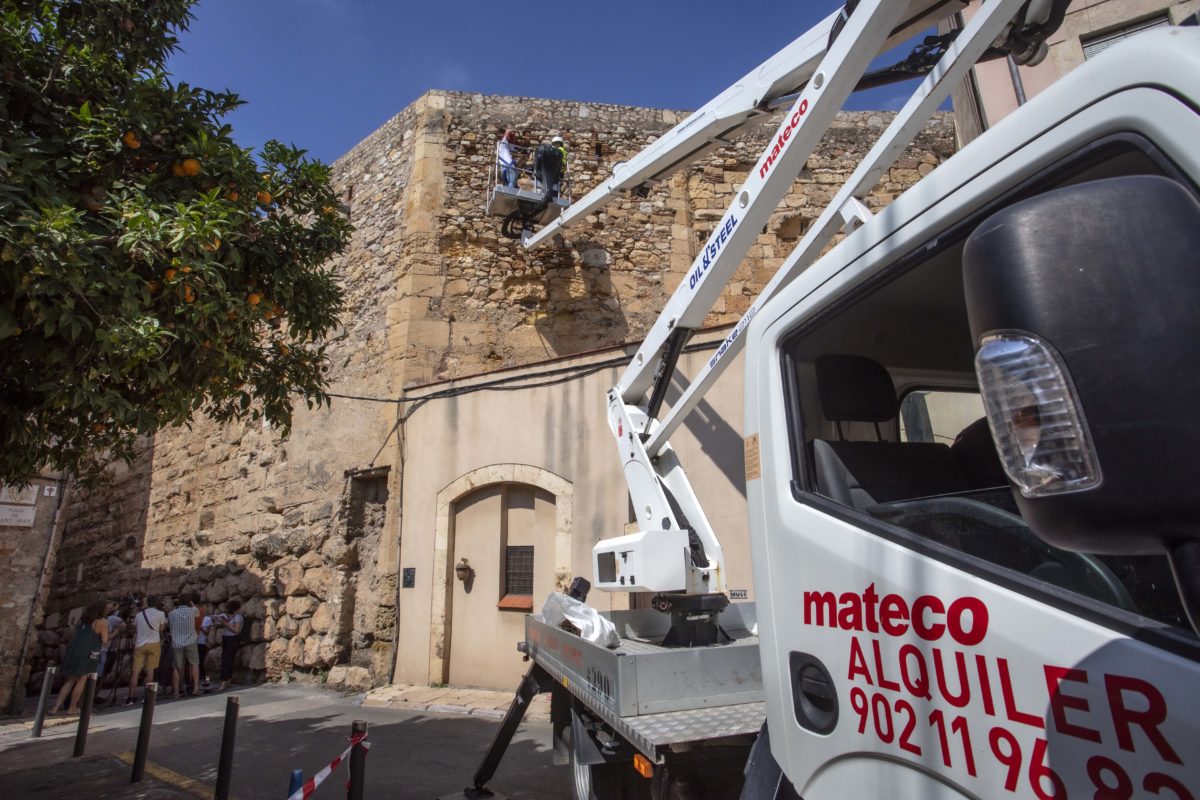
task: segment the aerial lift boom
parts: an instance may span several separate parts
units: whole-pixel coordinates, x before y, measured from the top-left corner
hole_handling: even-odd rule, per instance
[[[593,552],[597,588],[609,590],[661,592],[654,606],[673,613],[687,643],[711,642],[717,637],[715,619],[725,603],[725,574],[721,545],[667,440],[740,349],[740,336],[763,303],[813,260],[839,227],[851,230],[871,215],[861,200],[977,60],[1005,45],[1026,55],[1035,52],[1022,25],[1053,24],[1056,5],[1015,0],[991,0],[946,46],[920,86],[770,282],[663,420],[658,419],[677,361],[692,333],[697,329],[852,91],[859,85],[872,59],[900,32],[949,12],[944,4],[903,4],[878,0],[863,0],[849,13],[833,14],[640,154],[551,225],[525,242],[532,249],[552,233],[615,197],[618,192],[675,170],[779,100],[778,95],[800,86],[775,133],[608,398],[610,428],[616,438],[639,531],[599,542]],[[680,620],[707,614],[708,632]]]

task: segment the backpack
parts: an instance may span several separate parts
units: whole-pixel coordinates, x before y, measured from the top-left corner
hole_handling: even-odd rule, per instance
[[[249,619],[242,615],[242,623],[241,628],[237,635],[237,638],[239,645],[249,644],[251,641],[251,624]]]
[[[562,165],[562,153],[558,148],[551,144],[547,143],[543,143],[538,145],[535,151],[535,164],[541,165],[550,170],[556,175],[561,173]]]

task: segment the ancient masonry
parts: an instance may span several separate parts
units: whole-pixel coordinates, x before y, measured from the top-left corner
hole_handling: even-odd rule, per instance
[[[359,398],[395,399],[408,387],[527,364],[640,339],[686,271],[778,123],[773,118],[658,186],[646,198],[630,197],[589,218],[557,246],[531,254],[499,235],[499,221],[482,214],[496,136],[508,126],[517,129],[528,143],[560,133],[569,141],[575,198],[684,117],[677,111],[430,91],[335,163],[335,173],[357,229],[351,248],[338,264],[348,300],[342,326],[330,340],[330,391]],[[256,675],[337,668],[332,677],[364,684],[387,682],[397,641],[398,500],[404,455],[395,436],[397,404],[335,397],[330,408],[298,410],[292,435],[284,442],[263,425],[217,425],[204,420],[147,441],[142,459],[100,491],[71,491],[38,638],[30,637],[31,686],[45,664],[60,657],[70,623],[86,600],[100,593],[117,597],[136,590],[170,595],[195,588],[211,603],[239,597],[252,623],[252,646],[241,649],[242,669]],[[830,131],[715,306],[708,324],[734,323],[891,117],[885,113],[844,113]],[[952,154],[955,138],[949,115],[934,118],[867,201],[876,209]]]

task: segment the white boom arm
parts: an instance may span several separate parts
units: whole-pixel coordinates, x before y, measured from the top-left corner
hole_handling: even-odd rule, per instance
[[[832,28],[842,15],[840,11],[832,14],[779,51],[628,161],[615,165],[611,176],[564,212],[559,218],[528,238],[524,245],[531,249],[593,213],[624,193],[660,182],[675,172],[728,140],[749,122],[773,111],[780,100],[799,91],[812,76],[825,53]],[[895,2],[906,12],[898,27],[890,32],[882,45],[884,49],[906,40],[917,32],[930,26],[964,6],[966,1],[921,0],[908,3]]]
[[[667,439],[741,348],[741,334],[763,303],[810,262],[839,227],[853,228],[871,216],[858,197],[869,191],[971,66],[1002,35],[1026,0],[991,0],[983,5],[930,73],[700,373],[661,424],[656,418],[678,357],[691,332],[699,326],[753,242],[778,205],[873,58],[911,9],[892,0],[862,0],[834,41],[810,69],[813,53],[807,52],[803,68],[810,77],[783,118],[780,126],[620,379],[608,395],[609,425],[616,438],[639,532],[601,541],[593,550],[597,588],[624,591],[685,592],[692,595],[726,592],[723,557],[720,545]],[[629,182],[657,166],[681,164],[696,153],[695,140],[683,130],[693,123],[687,121],[674,130],[676,144],[660,146],[667,136],[630,162]],[[830,17],[768,62],[781,71],[784,63],[774,61],[794,47],[824,48],[834,20]],[[736,85],[688,120],[705,120],[712,106],[740,87]],[[590,210],[605,200],[598,194]]]

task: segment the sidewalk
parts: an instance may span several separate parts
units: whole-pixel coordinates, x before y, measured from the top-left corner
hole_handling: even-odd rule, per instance
[[[365,695],[344,695],[314,686],[271,684],[237,689],[240,705],[231,795],[240,800],[282,797],[293,768],[311,776],[345,748],[352,721],[366,720],[372,746],[367,764],[367,797],[420,800],[460,793],[468,784],[495,735],[509,695],[503,692],[394,685]],[[71,759],[77,717],[47,727],[42,739],[31,739],[27,720],[12,720],[0,726],[0,800],[76,800],[186,800],[213,797],[227,696],[219,694],[188,699],[160,700],[156,708],[145,782],[133,786],[129,783],[132,752],[136,744],[141,708],[116,707],[93,714],[86,757]],[[500,793],[515,800],[559,800],[570,793],[571,771],[553,765],[548,706],[543,699],[518,730],[491,785]],[[318,791],[317,798],[333,798],[344,792],[345,768],[341,767]]]
[[[453,687],[435,687],[400,684],[395,684],[375,689],[367,693],[363,702],[364,706],[450,714],[460,714],[493,719],[502,719],[515,696],[515,691],[502,691]],[[548,721],[550,714],[549,694],[543,693],[534,697],[524,719],[531,721]]]

